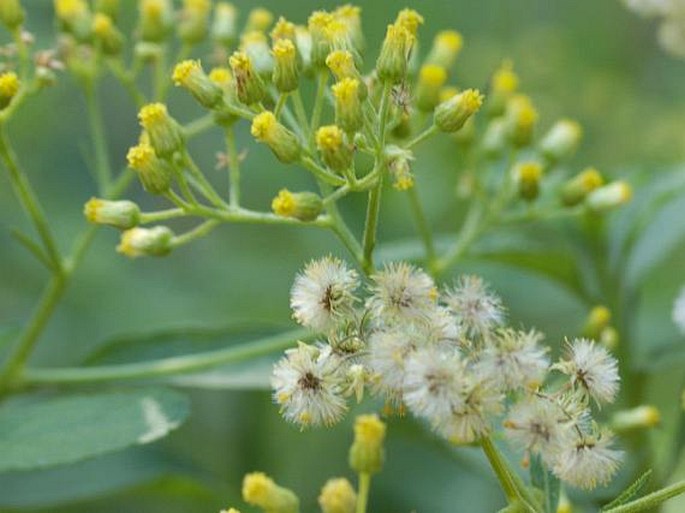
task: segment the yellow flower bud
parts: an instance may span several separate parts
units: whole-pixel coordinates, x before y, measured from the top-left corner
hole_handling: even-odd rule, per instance
[[[23,24],[25,19],[25,14],[19,1],[20,0],[2,0],[0,3],[0,22],[2,23],[11,31],[15,30]]]
[[[87,220],[92,223],[108,225],[121,229],[129,229],[137,226],[140,221],[140,210],[137,204],[133,202],[124,200],[116,201],[112,201],[96,198],[92,198],[84,205],[84,214]]]
[[[657,407],[650,405],[642,405],[629,410],[624,410],[616,412],[613,416],[611,423],[612,428],[619,433],[637,429],[650,428],[658,426],[661,422],[661,413]]]
[[[274,71],[272,80],[277,90],[283,93],[294,91],[299,86],[299,68],[296,48],[293,42],[288,39],[280,39],[274,44],[272,52],[275,62]]]
[[[561,192],[562,198],[562,202],[567,206],[574,206],[580,204],[587,196],[590,193],[604,184],[604,181],[600,173],[594,168],[590,167],[585,169],[580,173],[564,184]]]
[[[221,67],[216,67],[211,70],[208,77],[210,81],[214,83],[222,90],[224,97],[224,101],[219,103],[214,112],[214,118],[217,124],[228,127],[240,119],[236,114],[229,109],[229,105],[236,105],[239,103],[233,78],[229,69]]]
[[[323,210],[323,203],[321,199],[317,194],[310,192],[303,192],[293,193],[286,189],[282,189],[272,201],[272,210],[278,216],[297,219],[304,222],[314,221]]]
[[[354,513],[357,500],[356,492],[348,480],[344,478],[329,479],[322,489],[318,499],[319,504],[323,513]]]
[[[623,181],[616,181],[594,190],[586,197],[585,202],[589,209],[596,212],[606,211],[620,206],[628,202],[632,199],[632,189],[629,184]]]
[[[467,120],[479,110],[483,103],[484,97],[478,90],[472,89],[468,89],[446,101],[439,104],[435,109],[434,120],[439,129],[445,132],[455,132],[463,127]]]
[[[337,8],[333,13],[334,17],[338,20],[342,22],[346,29],[352,44],[357,51],[362,51],[365,45],[363,32],[361,25],[361,8],[357,6],[347,4]]]
[[[0,110],[6,108],[17,94],[20,88],[21,83],[16,73],[10,71],[0,74]]]
[[[233,4],[228,2],[220,2],[215,6],[214,19],[211,29],[212,40],[226,47],[230,46],[237,38],[237,10]]]
[[[407,72],[407,61],[410,50],[413,43],[413,35],[402,25],[395,24],[388,26],[385,38],[378,58],[376,64],[376,71],[381,81],[396,84],[401,82],[405,79]]]
[[[260,102],[266,98],[266,89],[261,79],[254,69],[250,58],[245,52],[237,51],[230,57],[229,61],[236,83],[236,88],[237,96],[240,102],[248,106]]]
[[[485,129],[485,132],[481,141],[481,148],[484,154],[491,158],[495,158],[501,155],[506,147],[508,142],[507,135],[507,129],[503,119],[499,118],[494,118]]]
[[[379,472],[382,467],[384,456],[383,443],[386,431],[386,425],[381,421],[377,415],[361,415],[356,418],[354,429],[355,436],[354,441],[350,449],[349,458],[350,465],[352,469],[359,473],[372,474]]]
[[[257,115],[253,120],[251,128],[251,134],[259,141],[267,144],[278,159],[282,162],[287,163],[291,163],[295,161],[300,157],[301,149],[300,143],[295,135],[283,125],[279,123],[273,113],[268,110]]]
[[[156,154],[163,158],[167,158],[183,148],[184,144],[182,131],[179,125],[168,113],[166,106],[161,103],[151,103],[142,107],[138,115],[140,123],[147,133],[150,139],[150,144],[154,149]]]
[[[174,24],[174,12],[170,0],[142,0],[138,3],[139,7],[139,31],[141,39],[146,42],[160,42],[166,38],[170,33]]]
[[[346,78],[334,85],[332,90],[335,101],[335,116],[336,124],[349,134],[351,134],[359,130],[363,124],[363,115],[362,106],[359,93],[360,87],[360,83],[357,79]]]
[[[91,36],[92,16],[88,3],[84,0],[55,0],[54,3],[56,16],[61,25],[62,30],[71,34],[79,41],[85,41]]]
[[[249,504],[257,506],[270,513],[299,513],[299,500],[295,494],[290,490],[279,486],[270,478],[266,474],[259,472],[253,472],[245,476],[243,481],[242,492],[243,499]]]
[[[324,11],[315,11],[308,17],[308,29],[311,36],[312,43],[311,50],[311,65],[316,68],[321,68],[325,66],[325,61],[329,53],[333,50],[332,43],[331,32],[336,32],[339,27],[335,26],[340,24],[331,13]]]
[[[411,162],[414,158],[412,152],[393,145],[386,146],[385,154],[390,174],[393,180],[392,184],[395,189],[401,191],[405,191],[412,188],[415,183],[414,176],[411,170]]]
[[[450,30],[440,32],[435,36],[432,47],[426,59],[426,63],[440,66],[448,71],[452,67],[463,45],[463,38],[459,32]]]
[[[514,177],[518,187],[519,196],[527,201],[532,201],[538,197],[540,188],[540,183],[542,176],[542,165],[536,161],[518,163],[514,169]]]
[[[597,305],[591,309],[586,321],[583,331],[583,335],[589,338],[595,339],[599,338],[601,331],[608,326],[611,320],[611,312],[605,305]]]
[[[250,32],[255,31],[266,32],[271,26],[273,24],[274,16],[269,10],[262,8],[254,8],[249,13],[244,32]]]
[[[274,60],[268,43],[268,39],[265,33],[260,31],[245,32],[241,37],[241,41],[239,49],[249,57],[256,72],[267,81],[270,78],[274,68]]]
[[[210,0],[184,0],[182,9],[179,14],[178,31],[180,39],[184,42],[192,45],[197,44],[203,40],[207,35],[209,28],[209,17],[211,13],[212,4]]]
[[[120,243],[117,247],[117,251],[122,254],[131,258],[135,258],[143,256],[164,256],[170,253],[172,246],[172,242],[174,235],[170,229],[164,226],[157,226],[152,228],[147,228],[135,227],[125,231],[122,234]]]
[[[513,63],[509,60],[505,60],[495,72],[492,77],[490,84],[491,95],[488,107],[490,114],[496,117],[502,115],[506,109],[507,102],[511,96],[515,93],[518,88],[519,78],[513,70]]]
[[[415,38],[417,34],[419,26],[424,23],[424,18],[416,11],[412,9],[406,8],[399,12],[395,21],[395,24],[402,27],[407,30],[412,37]]]
[[[97,12],[93,19],[93,33],[103,52],[108,55],[117,55],[121,50],[124,43],[124,37],[114,24],[112,20],[108,15]]]
[[[295,24],[289,21],[281,16],[276,23],[270,34],[271,37],[274,43],[278,42],[279,40],[286,39],[292,41],[294,44],[296,41],[296,28]]]
[[[514,96],[507,102],[505,118],[507,129],[507,133],[510,140],[515,147],[523,147],[528,145],[532,142],[534,128],[538,118],[538,114],[532,103],[531,99],[527,95],[519,94]]]
[[[153,148],[146,142],[141,142],[140,144],[129,149],[127,156],[128,166],[137,173],[142,184],[145,190],[152,194],[162,194],[169,190],[172,181],[173,171],[169,163],[158,158]]]
[[[337,80],[340,81],[346,78],[351,78],[359,81],[359,91],[361,101],[365,100],[368,94],[368,89],[363,79],[356,66],[353,54],[347,50],[335,50],[328,55],[326,59],[326,65],[331,71]]]
[[[187,89],[200,104],[205,107],[211,109],[217,106],[220,102],[223,96],[223,92],[220,86],[210,79],[203,70],[199,61],[193,60],[186,60],[176,65],[173,72],[172,78],[175,85]]]
[[[416,106],[420,110],[426,112],[432,112],[440,102],[440,96],[441,90],[447,79],[447,71],[444,67],[434,64],[425,64],[420,70],[415,95]]]
[[[317,147],[321,153],[322,159],[328,167],[338,172],[343,172],[351,167],[353,156],[353,151],[351,146],[346,144],[343,131],[336,125],[321,126],[317,131],[316,136],[316,141]]]
[[[582,128],[577,122],[567,119],[563,119],[556,122],[540,142],[540,150],[543,155],[548,158],[551,162],[555,162],[564,158],[568,157],[574,153],[579,145],[582,134]]]

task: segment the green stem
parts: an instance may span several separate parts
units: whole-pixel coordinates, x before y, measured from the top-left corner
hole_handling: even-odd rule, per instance
[[[310,125],[310,147],[314,148],[314,137],[319,126],[323,107],[323,102],[325,98],[325,93],[329,75],[327,70],[319,71],[316,94],[312,114]]]
[[[439,131],[437,126],[433,124],[418,135],[404,146],[405,149],[410,149],[415,146],[437,133]]]
[[[208,200],[210,200],[216,207],[229,207],[226,203],[209,182],[191,157],[187,151],[185,151],[183,157],[185,163],[192,176],[197,182],[202,192]]]
[[[277,119],[280,118],[280,115],[287,102],[288,94],[286,93],[281,93],[278,98],[277,102],[274,109],[274,114]]]
[[[303,166],[311,172],[318,179],[328,184],[335,186],[342,186],[346,184],[346,181],[342,178],[330,172],[318,164],[311,158],[304,156],[300,161]]]
[[[107,64],[111,72],[124,88],[125,89],[136,106],[139,110],[146,102],[146,99],[143,93],[138,88],[136,82],[134,73],[126,70],[123,65],[121,60],[107,59]]]
[[[238,207],[240,203],[240,164],[236,144],[234,127],[228,127],[225,131],[225,137],[227,153],[227,166],[229,173],[229,182],[230,186],[229,193],[229,204],[233,207]]]
[[[170,209],[155,212],[141,213],[140,216],[140,224],[145,224],[154,223],[167,220],[186,216],[187,215],[184,209],[179,208]]]
[[[214,126],[214,115],[210,113],[203,116],[187,124],[183,128],[183,132],[186,138],[192,138],[206,131]]]
[[[685,493],[685,479],[655,492],[649,494],[626,504],[604,511],[604,513],[634,513],[654,508],[669,499]]]
[[[112,175],[107,146],[107,141],[104,129],[104,123],[97,91],[97,85],[93,79],[88,79],[84,85],[84,92],[88,115],[89,125],[93,141],[93,148],[95,156],[95,173],[99,191],[101,195],[108,189]]]
[[[0,156],[9,172],[10,178],[13,188],[21,203],[31,219],[42,241],[48,255],[56,268],[60,269],[62,265],[61,256],[44,212],[30,182],[25,174],[19,167],[16,156],[11,147],[8,140],[4,123],[0,127]]]
[[[458,261],[467,251],[475,239],[481,232],[483,228],[483,208],[478,202],[474,200],[460,231],[457,239],[455,243],[442,258],[438,259],[435,263],[434,269],[437,274],[441,274]]]
[[[162,377],[204,370],[231,363],[239,362],[285,349],[291,346],[298,340],[305,340],[311,337],[309,330],[295,330],[256,341],[214,351],[168,358],[153,361],[114,365],[79,368],[35,369],[27,368],[23,374],[21,384],[26,385],[52,384],[69,385]]]
[[[206,221],[184,234],[174,237],[171,243],[173,247],[178,247],[189,243],[208,234],[210,232],[221,222],[215,219],[211,219]]]
[[[23,81],[24,80],[28,79],[30,69],[30,59],[28,49],[24,40],[22,36],[22,27],[19,27],[14,30],[12,35],[16,46],[19,57],[20,67],[21,68],[20,75]]]
[[[357,501],[355,513],[366,513],[369,494],[370,490],[371,476],[369,473],[359,473],[359,479]]]
[[[305,132],[309,136],[310,131],[309,128],[309,124],[303,100],[299,88],[290,95],[293,101],[295,113],[299,123],[302,127]]]
[[[426,261],[429,269],[434,265],[436,257],[434,242],[432,233],[424,212],[416,187],[416,186],[410,188],[407,192],[409,198],[410,204],[415,220],[419,234],[423,242],[425,250]]]

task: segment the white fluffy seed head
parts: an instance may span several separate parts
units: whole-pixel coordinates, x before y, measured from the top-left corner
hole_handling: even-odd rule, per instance
[[[397,396],[401,393],[406,371],[406,364],[408,357],[416,350],[419,341],[411,330],[391,329],[387,330],[378,330],[372,333],[369,339],[369,347],[368,364],[373,375],[377,391],[383,393]]]
[[[299,425],[303,428],[311,426],[331,425],[339,421],[347,409],[346,401],[343,395],[345,385],[344,381],[345,377],[341,372],[342,367],[340,358],[330,351],[322,351],[315,347],[300,343],[297,348],[287,350],[285,356],[275,365],[271,381],[274,399],[281,407],[281,412],[286,419]]]
[[[391,322],[404,321],[411,322],[423,320],[435,306],[438,295],[436,287],[432,279],[424,272],[406,263],[389,263],[380,271],[371,276],[372,283],[370,296],[367,302],[367,307],[372,313],[374,318],[381,322]]]
[[[599,403],[609,403],[614,401],[619,389],[619,377],[617,360],[604,348],[587,339],[576,339],[568,344],[568,358],[557,363],[554,367],[571,377],[571,382],[585,392]]]
[[[358,274],[339,259],[329,256],[310,262],[296,277],[291,292],[290,305],[293,311],[293,316],[297,322],[318,332],[329,332],[353,313],[354,305],[357,300],[354,294],[359,285],[359,279]]]
[[[487,286],[479,276],[462,276],[454,287],[446,291],[445,298],[446,304],[458,318],[467,336],[485,338],[489,332],[502,324],[504,320],[505,312],[500,297],[489,291]]]
[[[570,485],[583,489],[592,489],[599,485],[606,485],[616,473],[623,456],[622,451],[610,448],[613,441],[613,434],[606,430],[590,435],[585,435],[564,447],[559,453],[552,469],[555,475]]]

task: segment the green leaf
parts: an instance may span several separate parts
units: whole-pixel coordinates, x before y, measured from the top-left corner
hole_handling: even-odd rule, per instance
[[[601,511],[605,511],[627,503],[639,494],[649,481],[652,473],[652,469],[648,469],[632,484],[621,493],[616,499],[604,506]]]
[[[0,471],[36,469],[71,463],[95,456],[123,449],[130,446],[148,444],[165,436],[183,422],[189,413],[189,402],[184,395],[165,388],[122,392],[114,392],[36,400],[24,399],[6,403],[0,410]]]
[[[549,471],[548,471],[542,462],[540,456],[536,455],[531,458],[530,472],[532,484],[543,492],[543,504],[545,513],[556,513],[560,495],[560,480]]]

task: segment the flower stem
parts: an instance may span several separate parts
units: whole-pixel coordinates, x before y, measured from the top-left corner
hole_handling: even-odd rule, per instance
[[[412,212],[414,216],[418,231],[424,245],[426,261],[429,269],[432,268],[435,262],[436,255],[432,232],[425,215],[418,193],[416,186],[412,186],[407,192],[409,199]]]
[[[109,158],[103,119],[97,92],[97,86],[94,79],[88,79],[84,85],[84,91],[92,140],[95,159],[95,174],[100,194],[104,194],[108,188],[111,180],[112,174]]]
[[[43,384],[72,385],[91,383],[142,379],[169,376],[209,369],[230,363],[240,362],[288,348],[297,340],[305,340],[311,337],[311,332],[304,330],[295,330],[239,345],[218,350],[151,361],[81,368],[33,369],[26,369],[22,376],[20,384],[29,386]]]
[[[193,229],[181,235],[174,237],[171,243],[173,247],[178,247],[189,243],[197,239],[206,235],[218,225],[220,221],[215,219],[211,219],[204,222]]]
[[[323,103],[325,96],[326,87],[328,80],[328,70],[324,70],[319,73],[318,78],[317,87],[310,125],[310,131],[309,135],[310,143],[310,147],[314,148],[314,137],[316,132],[319,127],[323,107]]]
[[[369,473],[360,473],[359,476],[358,492],[356,508],[355,513],[366,513],[369,494],[370,490],[371,476]]]
[[[438,132],[437,126],[433,124],[422,132],[420,133],[413,139],[404,146],[405,149],[410,149],[432,136]]]
[[[226,143],[227,159],[226,163],[229,171],[229,182],[230,186],[229,193],[229,204],[233,207],[238,207],[240,203],[240,164],[236,145],[235,132],[232,126],[225,129],[225,139]]]
[[[655,492],[649,494],[626,504],[604,511],[604,513],[634,513],[647,510],[654,508],[669,499],[685,493],[685,479]]]

